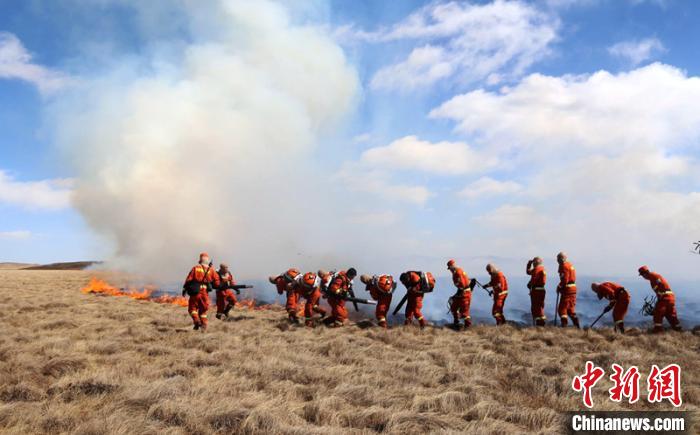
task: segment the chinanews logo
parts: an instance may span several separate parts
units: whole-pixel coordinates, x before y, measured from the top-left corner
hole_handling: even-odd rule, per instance
[[[647,391],[647,401],[651,404],[667,400],[675,407],[680,407],[682,403],[681,392],[681,367],[676,364],[671,364],[661,369],[657,365],[653,365],[646,379]],[[608,391],[610,400],[614,402],[622,402],[625,397],[630,404],[636,403],[640,397],[640,371],[635,365],[625,371],[623,367],[617,364],[612,364],[613,373],[609,376],[614,385]],[[592,362],[587,360],[584,373],[573,378],[571,387],[574,391],[582,393],[583,404],[588,408],[593,408],[592,390],[605,374],[605,370]]]
[[[568,413],[569,417],[569,433],[655,433],[678,434],[691,433],[689,413],[682,411],[605,411],[595,412],[589,410],[594,407],[593,391],[599,381],[605,377],[606,371],[591,361],[587,361],[583,373],[574,377],[571,385],[574,392],[579,393],[583,404],[589,411],[572,412]],[[682,406],[681,376],[682,370],[678,364],[670,364],[662,368],[654,363],[646,375],[646,389],[643,393],[640,386],[643,376],[637,366],[631,366],[626,369],[621,365],[612,363],[609,378],[613,385],[607,390],[609,401],[617,403],[625,402],[632,404],[639,402],[643,395],[648,404],[657,404],[666,401],[676,409]]]

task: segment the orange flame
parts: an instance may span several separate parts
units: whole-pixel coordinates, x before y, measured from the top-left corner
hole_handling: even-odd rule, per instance
[[[113,286],[103,280],[93,277],[87,285],[81,289],[82,293],[89,294],[97,294],[109,296],[125,296],[133,299],[153,302],[163,304],[169,304],[188,307],[188,299],[182,296],[168,295],[152,296],[156,289],[154,286],[146,286],[140,291],[136,289],[121,289]],[[282,309],[281,305],[275,303],[258,305],[253,298],[246,297],[240,300],[236,303],[236,308],[260,311],[261,310]]]

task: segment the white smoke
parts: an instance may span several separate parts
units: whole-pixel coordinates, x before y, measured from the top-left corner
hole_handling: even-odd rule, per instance
[[[204,249],[216,260],[232,262],[246,276],[260,276],[290,265],[290,254],[323,255],[323,245],[318,239],[333,233],[333,219],[320,219],[325,192],[322,168],[313,157],[321,139],[327,136],[353,107],[360,88],[357,74],[333,40],[319,27],[293,24],[286,7],[267,1],[221,1],[209,3],[203,12],[200,3],[184,3],[182,11],[189,20],[187,42],[154,44],[147,54],[114,59],[107,74],[81,78],[80,85],[55,104],[52,112],[59,140],[77,171],[74,204],[89,224],[115,248],[111,265],[165,279],[181,275]]]

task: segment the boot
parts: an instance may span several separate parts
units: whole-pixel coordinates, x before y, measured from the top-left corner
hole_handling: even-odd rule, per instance
[[[228,304],[225,309],[223,313],[226,316],[224,317],[228,317],[230,312],[234,307],[234,305],[232,304]]]
[[[617,325],[617,327],[618,331],[622,334],[624,334],[625,331],[624,324],[623,322],[619,322]]]
[[[199,323],[195,323],[193,329],[194,330],[198,330],[200,329],[200,325]]]
[[[561,327],[567,327],[568,325],[568,317],[560,317]]]
[[[421,329],[424,329],[426,325],[425,319],[421,318],[419,320],[419,325]]]
[[[223,313],[216,313],[215,318],[216,316],[216,318],[221,320],[223,315]]]
[[[472,326],[471,318],[470,317],[466,317],[468,318],[465,318],[464,327],[465,330]]]
[[[578,318],[576,315],[572,315],[571,318],[574,326],[578,329],[580,329],[580,323]]]

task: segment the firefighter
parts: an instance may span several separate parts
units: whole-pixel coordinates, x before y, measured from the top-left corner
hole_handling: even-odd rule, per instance
[[[604,312],[612,311],[613,320],[615,325],[615,329],[624,334],[624,318],[627,312],[630,301],[630,293],[622,286],[613,282],[604,282],[602,283],[593,283],[591,287],[593,291],[598,296],[599,300],[604,298],[610,301]]]
[[[357,273],[354,268],[350,268],[346,271],[340,271],[331,276],[327,294],[327,298],[332,311],[331,315],[327,321],[330,326],[335,327],[343,326],[347,320],[348,314],[345,304],[345,298],[349,295],[352,285],[352,280],[356,277]]]
[[[557,289],[557,293],[561,296],[557,310],[561,320],[561,327],[567,327],[569,317],[576,328],[580,328],[579,320],[575,311],[577,294],[576,279],[576,272],[574,267],[564,252],[560,252],[557,256],[557,261],[559,265],[558,271],[560,279]]]
[[[209,255],[205,252],[200,253],[198,264],[193,267],[188,274],[183,287],[182,295],[189,294],[188,311],[192,318],[195,330],[202,329],[200,330],[205,331],[208,325],[207,313],[210,303],[208,293],[212,288],[220,285],[218,275],[212,267]]]
[[[656,294],[657,300],[653,313],[653,317],[654,325],[653,332],[663,332],[663,319],[666,318],[674,330],[681,330],[680,323],[677,317],[675,302],[675,296],[668,283],[660,274],[650,271],[646,265],[639,268],[639,275],[650,282],[651,287]]]
[[[325,318],[327,314],[325,310],[319,306],[321,295],[320,287],[321,279],[314,272],[308,272],[303,275],[298,275],[294,281],[295,289],[299,296],[305,299],[304,309],[305,323],[306,327],[314,327],[313,317],[313,313],[317,313],[321,315],[321,321]]]
[[[435,280],[433,276],[430,272],[409,271],[404,273],[400,276],[400,282],[407,288],[407,301],[405,315],[405,325],[411,325],[413,322],[413,317],[417,319],[421,328],[425,327],[426,323],[421,311],[423,303],[424,294],[433,291],[435,286]]]
[[[527,262],[526,273],[531,276],[528,285],[530,298],[531,300],[531,312],[533,319],[533,323],[537,326],[545,326],[546,322],[546,318],[544,309],[546,292],[545,288],[546,280],[546,272],[544,267],[542,258],[537,257]]]
[[[388,326],[386,317],[388,313],[391,304],[393,291],[395,290],[397,285],[392,276],[390,275],[375,275],[371,277],[368,275],[361,275],[360,280],[366,285],[366,289],[377,303],[375,314],[379,326],[386,329]]]
[[[496,265],[490,263],[485,267],[490,276],[490,282],[482,287],[486,288],[493,288],[493,300],[492,315],[495,319],[497,325],[502,325],[506,323],[506,319],[504,315],[504,306],[508,291],[508,284],[505,275],[498,269]]]
[[[227,318],[231,309],[233,309],[237,301],[237,300],[231,287],[236,285],[234,278],[229,269],[228,265],[222,263],[217,273],[219,278],[220,283],[216,290],[216,301],[217,309],[216,318],[222,320]]]
[[[460,321],[464,319],[464,329],[471,327],[470,307],[472,295],[472,286],[468,276],[461,267],[457,267],[455,260],[449,260],[447,264],[447,268],[452,274],[453,282],[457,290],[455,294],[449,299],[449,307],[453,317],[453,326],[456,330],[462,328]]]
[[[298,295],[293,284],[295,279],[300,273],[296,268],[290,268],[281,275],[268,277],[271,284],[275,284],[278,294],[282,295],[282,294],[286,293],[286,301],[285,308],[288,314],[289,321],[293,323],[297,323],[299,322],[297,314],[297,303]]]

